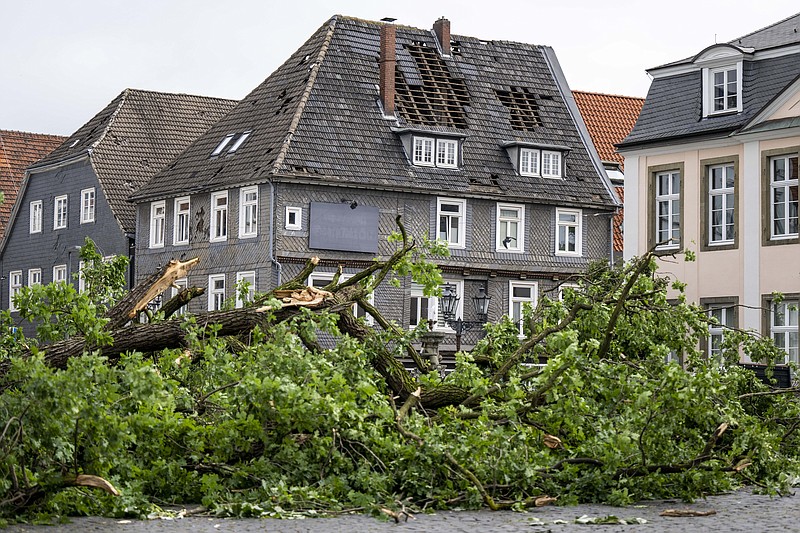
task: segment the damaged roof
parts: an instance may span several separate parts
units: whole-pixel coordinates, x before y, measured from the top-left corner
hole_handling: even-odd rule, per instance
[[[274,179],[296,179],[318,184],[340,184],[433,193],[446,192],[520,198],[532,202],[587,205],[610,207],[616,204],[581,136],[582,121],[551,48],[507,41],[488,41],[457,35],[451,36],[452,54],[445,58],[438,52],[436,39],[432,31],[396,25],[396,118],[385,118],[379,103],[380,23],[335,15],[313,34],[287,61],[131,198],[135,202],[194,192],[216,190]],[[463,137],[463,163],[458,169],[412,166],[404,151],[400,132],[409,130]],[[569,147],[564,180],[519,177],[503,145],[521,143]],[[252,132],[233,154],[224,149],[217,155],[211,155],[227,137],[231,144],[245,132]]]
[[[0,130],[0,189],[4,196],[4,201],[0,205],[0,239],[4,235],[12,207],[15,202],[23,180],[26,168],[44,157],[62,143],[66,138],[62,136],[15,131],[5,130]]]
[[[70,160],[89,157],[105,196],[123,231],[135,232],[135,209],[126,199],[131,193],[146,183],[149,179],[234,106],[237,101],[209,97],[148,91],[127,88],[102,110],[74,133],[55,150],[28,170],[32,171]]]

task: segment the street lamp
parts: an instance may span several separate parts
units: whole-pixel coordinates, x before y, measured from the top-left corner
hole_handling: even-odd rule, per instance
[[[446,324],[454,330],[456,337],[456,352],[460,351],[461,347],[461,337],[463,333],[477,326],[481,326],[487,322],[488,311],[488,307],[491,296],[487,295],[485,286],[479,287],[477,294],[472,297],[473,306],[478,320],[470,321],[466,321],[461,318],[456,318],[456,310],[460,298],[457,293],[457,287],[453,284],[448,283],[442,286],[441,295],[439,298],[442,314]]]

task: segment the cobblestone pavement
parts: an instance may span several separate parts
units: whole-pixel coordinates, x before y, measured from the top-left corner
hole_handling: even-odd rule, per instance
[[[458,511],[416,515],[415,519],[398,524],[360,515],[350,515],[341,517],[293,520],[259,519],[229,519],[197,517],[169,520],[134,521],[102,518],[75,518],[70,523],[53,526],[38,526],[16,525],[4,530],[10,533],[63,531],[69,533],[107,531],[126,533],[197,532],[204,533],[228,532],[325,533],[355,532],[359,533],[388,532],[406,533],[423,532],[449,533],[510,532],[542,532],[565,533],[595,531],[606,533],[622,531],[658,532],[662,531],[679,532],[717,531],[722,532],[767,532],[800,531],[800,500],[798,496],[774,497],[755,495],[745,489],[731,494],[716,496],[690,504],[672,500],[648,502],[623,508],[598,505],[584,505],[569,507],[543,507],[524,513],[480,511]],[[626,525],[587,525],[576,523],[577,518],[584,516],[591,518],[606,517],[611,515],[624,519],[644,519],[647,523],[633,523]],[[672,518],[659,516],[665,509],[691,509],[697,511],[717,511],[713,516]]]

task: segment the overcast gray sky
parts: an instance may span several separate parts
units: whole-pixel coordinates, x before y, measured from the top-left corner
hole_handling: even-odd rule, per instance
[[[87,121],[126,87],[241,99],[262,81],[332,15],[340,14],[375,20],[391,15],[399,24],[427,28],[441,15],[450,19],[452,33],[489,39],[525,42],[553,46],[572,89],[645,97],[650,82],[645,69],[695,54],[715,42],[725,42],[788,17],[800,10],[798,0],[671,0],[665,1],[633,0],[444,0],[440,1],[400,0],[389,2],[378,0],[43,0],[0,0],[0,128],[69,135]]]

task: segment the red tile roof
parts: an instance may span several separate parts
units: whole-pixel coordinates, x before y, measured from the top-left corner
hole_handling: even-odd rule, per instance
[[[644,102],[643,98],[632,97],[577,91],[573,91],[574,97],[600,158],[604,161],[618,162],[622,166],[625,160],[615,151],[614,144],[619,143],[627,136],[636,122]]]
[[[25,169],[48,154],[66,140],[66,137],[51,135],[5,130],[0,130],[0,189],[4,194],[4,201],[0,205],[0,238],[2,238],[23,179]]]

